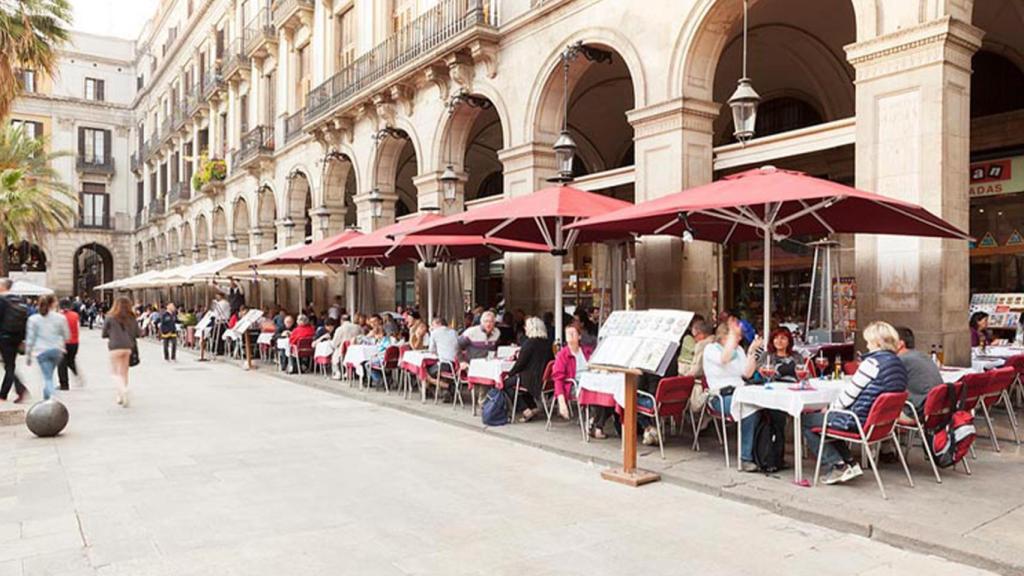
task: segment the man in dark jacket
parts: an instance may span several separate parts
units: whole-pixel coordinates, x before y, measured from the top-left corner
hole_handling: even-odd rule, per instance
[[[0,401],[6,401],[12,385],[17,393],[16,403],[22,403],[28,396],[28,392],[16,374],[16,362],[18,351],[24,342],[27,317],[26,304],[17,296],[8,293],[13,283],[9,278],[0,278],[0,352],[4,365],[4,374],[2,386],[0,390]]]

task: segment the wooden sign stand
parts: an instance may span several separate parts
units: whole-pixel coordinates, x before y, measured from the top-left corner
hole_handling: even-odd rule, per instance
[[[625,374],[625,402],[622,427],[623,441],[623,464],[621,468],[610,468],[601,473],[602,479],[637,487],[660,480],[660,475],[654,472],[638,469],[636,465],[637,457],[637,418],[636,413],[638,379],[642,372],[638,370],[606,365],[591,365],[592,369]]]
[[[253,370],[251,341],[247,332],[242,332],[242,337],[244,341],[245,346],[246,360],[245,370]]]

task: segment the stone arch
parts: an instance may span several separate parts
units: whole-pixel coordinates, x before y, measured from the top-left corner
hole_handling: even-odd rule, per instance
[[[606,28],[588,28],[571,34],[553,48],[540,68],[538,75],[534,80],[528,101],[524,129],[527,141],[554,142],[558,131],[551,132],[550,126],[561,127],[562,107],[562,78],[561,55],[565,47],[578,41],[613,52],[624,63],[632,82],[634,108],[644,108],[647,104],[647,78],[639,53],[630,40],[617,31]],[[581,57],[576,59],[570,68],[569,85],[570,94],[587,68],[583,63],[587,61]]]
[[[673,46],[668,78],[669,85],[667,91],[671,99],[683,97],[713,102],[714,81],[722,53],[733,37],[732,29],[742,25],[743,0],[699,0],[682,26]],[[876,9],[876,0],[836,0],[838,4],[850,6],[853,12],[854,36],[855,40],[865,40],[878,34],[878,13]],[[749,5],[751,17],[751,27],[756,25],[755,8],[770,5],[779,0],[751,0]],[[817,9],[831,9],[823,3]],[[812,17],[814,11],[807,11]]]
[[[220,258],[225,255],[220,251],[223,250],[228,233],[227,211],[223,205],[217,205],[213,211],[211,219],[211,230],[210,241],[219,249],[215,257]]]
[[[47,257],[45,252],[39,245],[24,241],[9,244],[6,248],[6,263],[5,270],[10,271],[45,272],[47,269]]]
[[[196,217],[195,223],[193,228],[194,234],[194,244],[196,257],[196,261],[202,261],[207,259],[209,255],[210,224],[209,219],[205,212],[200,212]]]
[[[323,182],[320,188],[322,193],[318,205],[331,210],[344,210],[343,225],[348,226],[356,224],[357,209],[353,199],[358,192],[358,182],[356,176],[356,165],[351,156],[343,153],[338,153],[328,156],[324,163],[323,176]]]
[[[250,215],[249,206],[244,196],[240,195],[235,201],[232,208],[232,224],[231,237],[233,237],[235,243],[234,256],[242,258],[248,258],[250,254],[249,231],[250,233]]]
[[[407,213],[415,213],[418,209],[418,192],[412,180],[420,173],[422,156],[416,133],[402,121],[400,128],[406,132],[408,138],[387,137],[380,140],[377,145],[375,157],[371,158],[373,165],[372,173],[374,177],[371,187],[375,186],[385,195],[393,193],[398,196],[395,207],[395,216],[401,216]]]
[[[471,200],[481,197],[482,184],[497,173],[499,183],[496,190],[500,192],[503,188],[502,174],[503,166],[497,153],[507,145],[509,131],[503,122],[501,112],[496,104],[483,94],[474,92],[473,96],[486,99],[487,107],[478,107],[463,102],[452,113],[446,113],[439,124],[435,146],[435,162],[440,167],[446,167],[450,161],[456,172],[466,172],[465,199]],[[493,184],[487,188],[493,193],[495,189]]]
[[[173,263],[178,263],[180,256],[181,244],[180,227],[175,227],[168,231],[168,253]]]
[[[103,284],[113,279],[113,258],[110,250],[105,246],[96,242],[80,245],[76,250],[73,257],[73,291],[76,296],[91,296],[95,286]]]
[[[285,194],[282,198],[284,205],[276,211],[284,218],[290,218],[297,223],[307,216],[307,206],[311,204],[312,188],[308,174],[304,169],[296,168],[287,177]]]
[[[192,261],[193,255],[192,251],[195,244],[195,240],[193,228],[191,222],[186,220],[181,224],[180,231],[182,256],[184,261]]]

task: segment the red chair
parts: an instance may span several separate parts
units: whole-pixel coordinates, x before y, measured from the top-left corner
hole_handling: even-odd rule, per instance
[[[997,452],[1001,451],[989,409],[1002,400],[1007,409],[1016,444],[1020,445],[1020,439],[1014,412],[1009,400],[1009,390],[1017,378],[1017,369],[1011,366],[990,371],[987,385],[980,387],[980,395],[976,404],[983,412],[994,448]]]
[[[295,363],[297,372],[302,374],[303,358],[311,362],[314,355],[313,338],[311,337],[299,338],[298,341],[290,346],[289,354],[291,359]]]
[[[552,376],[554,363],[554,360],[550,360],[546,365],[542,375],[542,390],[541,399],[543,408],[547,413],[547,405],[544,401],[543,396],[543,387],[550,383],[553,388],[553,380]],[[520,380],[517,376],[513,394],[512,415],[512,421],[514,422],[518,400],[518,397],[521,390],[527,390],[520,385]]]
[[[1024,355],[1016,355],[1007,359],[1004,365],[1015,368],[1017,374],[1013,384],[1012,384],[1009,392],[1011,396],[1015,397],[1017,407],[1024,405]]]
[[[454,408],[456,404],[463,405],[461,394],[461,384],[466,381],[465,372],[459,368],[458,361],[449,361],[443,360],[438,362],[438,380],[444,380],[449,382],[452,387],[453,393],[452,403]],[[440,386],[435,386],[435,394],[434,398],[435,404],[439,403],[441,388]],[[471,391],[471,399],[473,410],[473,415],[476,416],[476,395]]]
[[[331,358],[330,354],[325,356],[313,356],[313,363],[314,365],[313,370],[315,374],[318,371],[322,373],[325,379],[327,379],[331,376],[329,372],[331,363]]]
[[[933,470],[937,483],[943,482],[936,464],[929,437],[947,423],[953,412],[956,403],[964,387],[963,382],[957,382],[951,386],[939,385],[930,390],[925,400],[923,410],[919,413],[915,406],[908,400],[905,405],[912,411],[910,415],[903,413],[897,421],[895,428],[908,432],[908,447],[912,445],[914,433],[920,434],[928,460]],[[963,460],[966,472],[971,473],[967,460]],[[948,394],[952,389],[952,397]]]
[[[657,431],[660,453],[663,460],[665,458],[664,454],[663,431],[664,422],[663,418],[667,417],[679,422],[680,430],[685,422],[689,401],[695,382],[695,378],[691,376],[674,376],[660,379],[654,395],[643,391],[637,391],[638,397],[648,397],[651,401],[653,408],[647,408],[637,404],[637,413],[654,418]],[[696,423],[691,416],[691,427],[696,438],[697,432]]]
[[[860,421],[856,414],[849,410],[829,409],[825,414],[822,427],[811,428],[813,432],[821,435],[813,485],[818,483],[822,456],[825,442],[830,439],[860,444],[873,472],[881,492],[883,499],[888,499],[872,452],[872,446],[891,439],[906,474],[910,487],[914,484],[901,447],[895,432],[896,423],[909,396],[907,392],[880,394],[875,400],[864,422]],[[855,431],[828,427],[829,417],[835,414],[845,414],[851,417],[857,425]]]
[[[398,346],[389,346],[385,349],[383,358],[380,364],[376,365],[372,360],[369,364],[369,369],[371,373],[375,371],[381,373],[383,383],[385,392],[389,393],[388,375],[389,371],[393,375],[398,368],[398,364],[400,355],[400,351]]]
[[[545,375],[542,387],[542,400],[546,414],[547,421],[545,430],[550,430],[552,417],[557,401],[553,376],[553,361],[545,371]],[[570,397],[566,399],[571,418],[572,415],[574,402],[580,421],[581,429],[586,432],[582,422],[582,411],[579,405],[577,397]],[[566,379],[572,384],[571,390],[575,391],[578,387],[578,382],[574,379]]]
[[[843,364],[843,370],[844,374],[850,376],[855,375],[859,368],[860,362],[858,361],[849,361],[844,363]]]

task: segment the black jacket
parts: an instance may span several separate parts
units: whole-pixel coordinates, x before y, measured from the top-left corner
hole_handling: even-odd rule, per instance
[[[508,375],[510,379],[514,376],[518,376],[520,385],[528,390],[531,395],[539,401],[541,396],[543,373],[548,363],[554,359],[551,341],[546,338],[527,338],[523,343],[515,363]]]

